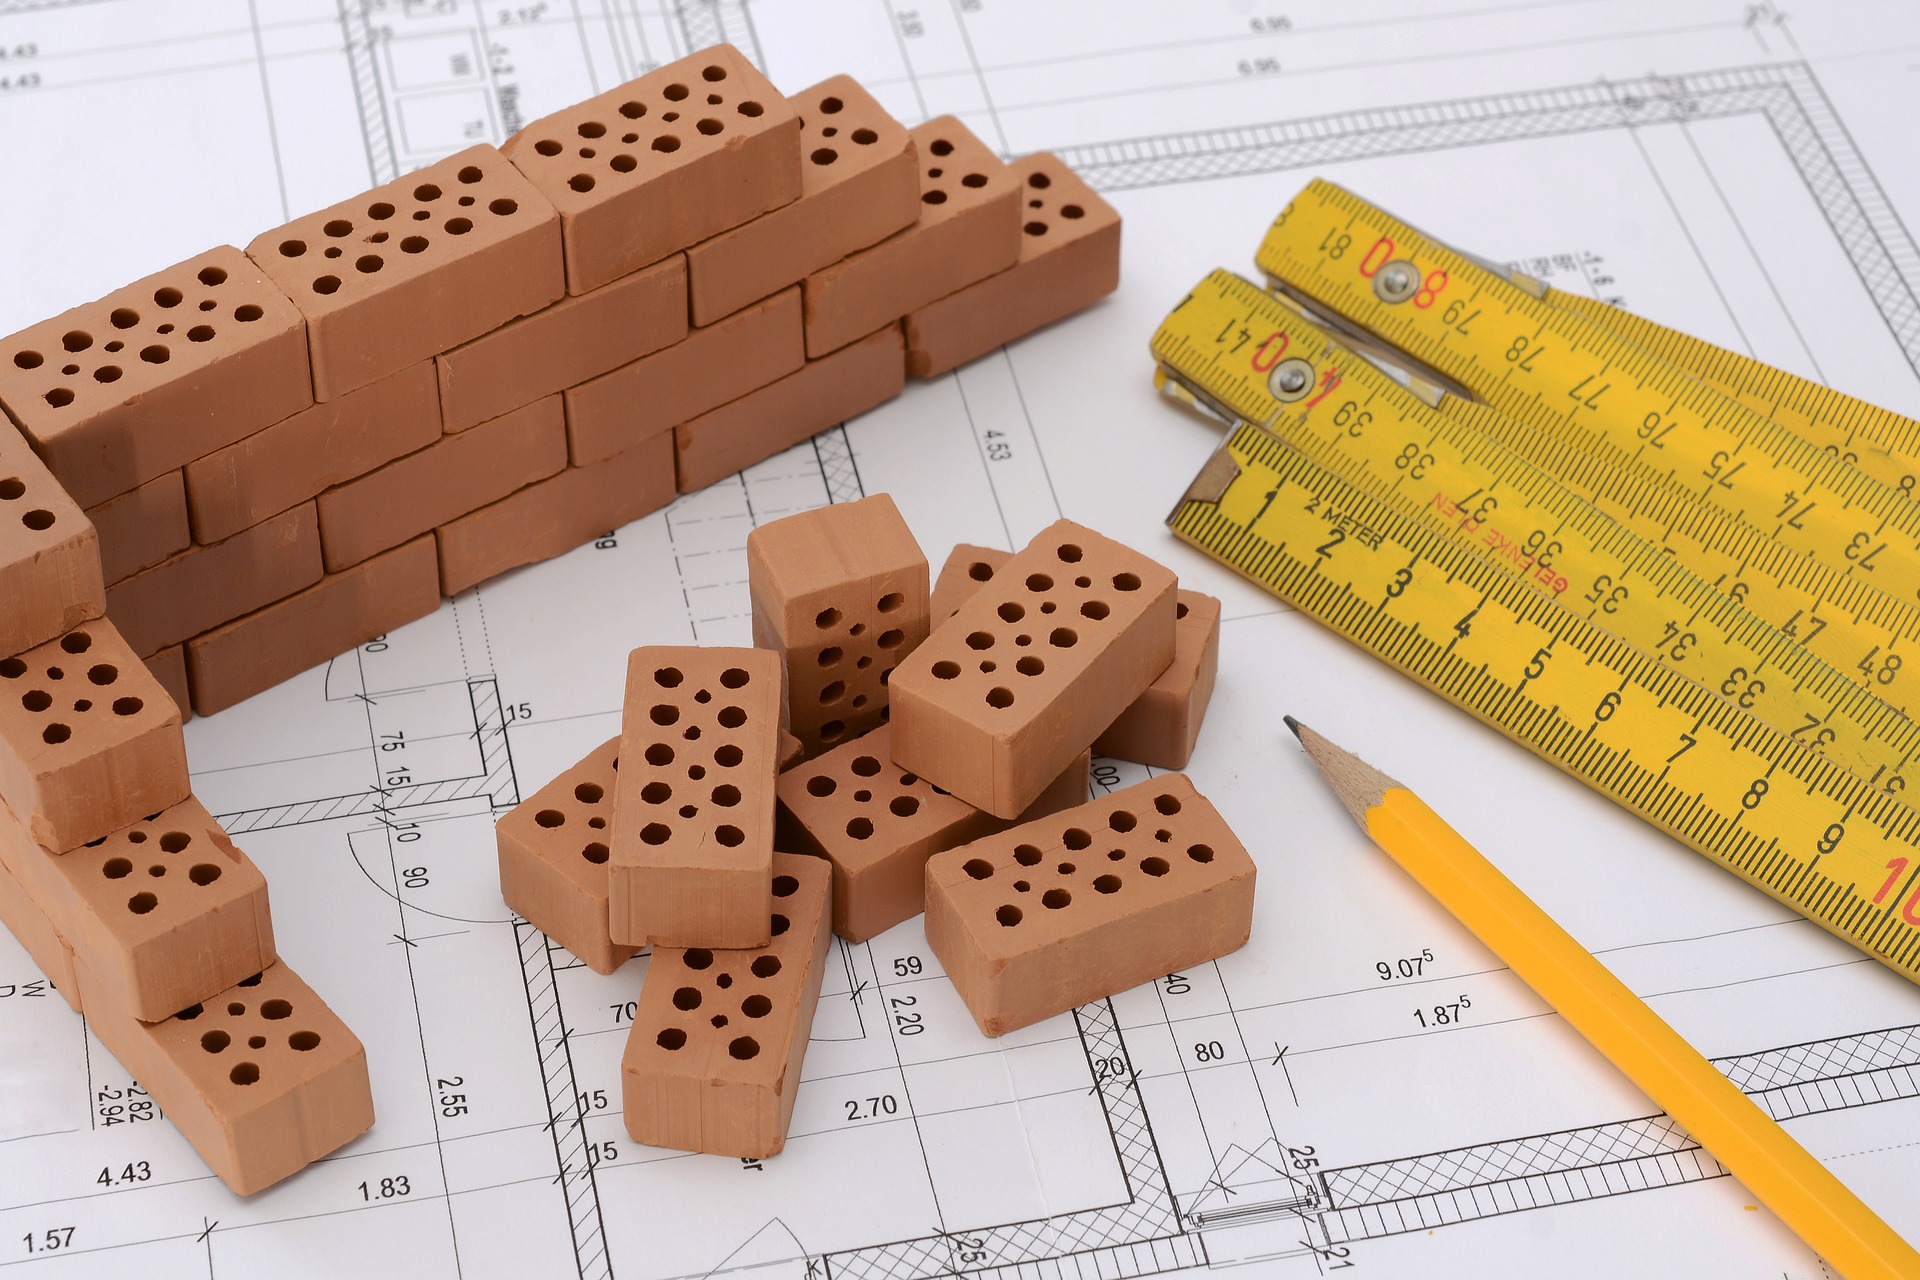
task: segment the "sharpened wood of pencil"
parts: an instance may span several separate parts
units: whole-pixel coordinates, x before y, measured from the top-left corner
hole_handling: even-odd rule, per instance
[[[1679,1123],[1763,1204],[1846,1280],[1872,1280],[1920,1277],[1920,1254],[1413,793],[1397,782],[1288,716],[1286,722],[1361,829],[1627,1077]]]

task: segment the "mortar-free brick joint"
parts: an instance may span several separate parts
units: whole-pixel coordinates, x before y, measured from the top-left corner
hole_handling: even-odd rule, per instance
[[[276,949],[266,878],[192,793],[182,728],[436,609],[445,596],[580,545],[884,402],[913,376],[934,376],[1089,305],[1118,285],[1120,218],[1053,156],[1003,160],[951,116],[908,128],[844,75],[784,97],[737,50],[720,45],[528,125],[498,148],[479,145],[232,246],[218,246],[0,342],[0,921],[232,1190],[250,1195],[349,1143],[374,1123],[365,1048]],[[955,894],[950,857],[1042,824],[1079,823],[1094,749],[1177,768],[1191,751],[1213,682],[1219,612],[1147,558],[1076,526],[966,563],[985,567],[937,590],[903,514],[884,495],[762,526],[749,546],[755,650],[635,650],[620,733],[500,819],[501,893],[514,910],[601,973],[651,950],[623,1073],[628,1131],[639,1141],[759,1158],[782,1148],[831,937],[865,938],[938,905],[950,971],[1015,964],[1006,981],[956,980],[983,1028],[1039,1016],[1242,941],[1252,876],[1216,815],[1206,829],[1217,864],[1125,899],[1179,936],[1040,992],[1021,975],[1063,939],[1111,935],[1113,910],[1037,907],[1048,928],[968,948],[982,903]],[[1231,896],[1198,892],[1206,875],[1238,887]]]

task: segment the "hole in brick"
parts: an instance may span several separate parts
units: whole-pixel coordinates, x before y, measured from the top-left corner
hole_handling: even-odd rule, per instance
[[[809,794],[817,798],[825,798],[833,794],[837,788],[837,782],[832,778],[825,775],[817,775],[807,781],[806,788]]]
[[[312,285],[315,292],[324,295],[330,295],[338,291],[342,282],[338,277],[331,275],[326,275],[316,279]],[[201,341],[206,340],[202,338],[194,340]],[[207,336],[211,336],[210,332]]]
[[[216,1054],[225,1050],[231,1044],[231,1038],[227,1032],[215,1029],[203,1034],[199,1041],[205,1053]]]
[[[1138,576],[1130,572],[1123,572],[1113,576],[1112,583],[1114,589],[1125,592],[1130,592],[1138,590],[1142,584]]]
[[[112,704],[112,710],[115,715],[123,717],[128,717],[139,713],[143,707],[143,701],[137,697],[128,696],[116,699]]]
[[[247,1086],[257,1083],[260,1078],[260,1070],[257,1064],[250,1062],[240,1062],[229,1073],[229,1080],[236,1085]]]
[[[758,102],[749,100],[740,103],[737,109],[739,113],[750,118],[756,118],[763,114],[764,108]]]
[[[771,978],[779,973],[782,967],[780,959],[773,955],[762,955],[755,958],[750,965],[750,970],[754,976],[763,979]]]
[[[260,1008],[261,1017],[270,1020],[281,1020],[290,1016],[292,1012],[292,1005],[284,999],[272,999],[263,1003]]]
[[[856,817],[848,822],[845,829],[848,836],[857,840],[865,840],[872,836],[874,829],[872,822],[864,817]]]
[[[604,864],[608,861],[610,854],[609,846],[598,841],[589,843],[582,848],[582,857],[589,862],[597,865]],[[595,822],[601,821],[596,818]]]
[[[705,136],[711,136],[719,134],[725,128],[720,121],[710,117],[699,119],[696,125],[697,131]],[[813,160],[818,164],[830,163],[819,159],[820,151],[815,151]]]
[[[740,727],[746,723],[747,717],[744,709],[736,706],[724,707],[718,714],[717,721],[723,728],[735,729]]]
[[[729,668],[722,672],[720,679],[722,686],[728,689],[736,689],[746,686],[750,680],[750,673],[740,668]]]
[[[103,349],[110,353],[116,353],[124,349],[125,343],[117,339],[107,343]]]
[[[165,833],[160,839],[160,846],[163,851],[169,853],[177,853],[187,848],[191,842],[191,837],[183,832],[174,831]]]
[[[651,145],[654,150],[664,153],[671,153],[678,150],[680,145],[679,140],[671,135],[661,135],[653,140]]]
[[[416,236],[411,236],[401,240],[400,247],[404,253],[416,254],[424,251],[429,246],[426,237]]]
[[[318,1046],[320,1042],[320,1036],[315,1032],[308,1030],[304,1030],[291,1034],[288,1039],[289,1047],[299,1052],[309,1052]]]
[[[678,811],[680,816],[684,818],[690,819],[694,817],[698,814],[698,810],[697,806],[689,804],[681,807]]]
[[[641,833],[641,838],[644,843],[655,846],[665,843],[671,837],[671,829],[663,823],[652,823],[644,827]]]
[[[787,875],[781,875],[774,878],[772,884],[772,892],[774,897],[787,897],[798,891],[799,883],[795,877]]]
[[[638,166],[638,161],[633,155],[622,153],[614,156],[610,161],[610,166],[615,172],[626,173],[634,171]]]
[[[0,481],[0,500],[16,500],[25,494],[25,484],[16,477],[10,477]]]
[[[43,690],[32,690],[21,697],[22,705],[28,711],[34,713],[44,712],[52,705],[52,696]]]
[[[741,748],[732,744],[723,744],[714,751],[714,760],[722,767],[729,768],[738,766],[744,758],[744,754]]]
[[[1056,888],[1046,891],[1043,895],[1041,901],[1046,908],[1054,910],[1063,909],[1071,903],[1071,895],[1067,890]]]
[[[1062,544],[1057,549],[1056,554],[1061,561],[1068,563],[1075,563],[1080,561],[1084,555],[1081,548],[1074,544]],[[1081,585],[1085,585],[1084,581]]]
[[[243,323],[251,323],[257,321],[264,315],[262,308],[253,304],[245,304],[235,309],[234,313],[235,319]]]
[[[1125,859],[1126,855],[1125,851],[1120,849],[1109,850],[1107,856],[1110,861],[1121,861]]]
[[[490,212],[497,216],[507,216],[517,212],[518,207],[517,202],[509,198],[501,197],[491,201],[488,206]]]
[[[709,94],[706,98],[707,105],[718,106],[724,104],[724,98],[718,94]]]
[[[1047,223],[1035,220],[1026,222],[1023,227],[1023,231],[1027,235],[1036,237],[1044,235],[1048,229]]]
[[[151,364],[164,364],[170,359],[170,349],[163,344],[152,344],[142,349],[139,354],[142,361]]]
[[[954,147],[950,141],[943,139],[936,139],[929,146],[930,153],[936,156],[944,157],[952,153]]]
[[[671,1051],[677,1051],[686,1045],[687,1038],[686,1033],[678,1028],[666,1028],[659,1032],[656,1038],[656,1043],[659,1047]]]
[[[850,135],[853,142],[863,146],[872,144],[877,141],[878,136],[876,132],[868,128],[861,128],[856,130]]]
[[[132,872],[132,863],[126,858],[114,858],[107,861],[102,868],[103,874],[110,879],[124,878]]]
[[[683,731],[683,739],[690,741],[698,740],[701,736],[701,729],[697,726],[690,726]]]
[[[863,655],[856,662],[856,668],[859,670],[867,670],[872,664],[872,660],[871,656]]]
[[[866,627],[864,623],[856,623],[848,629],[848,634],[853,637],[857,637],[865,633]]]
[[[110,323],[117,329],[127,329],[133,327],[139,323],[139,313],[132,309],[123,307],[114,309],[109,316]]]
[[[157,907],[158,903],[157,897],[150,892],[142,892],[131,897],[128,901],[128,910],[137,915],[143,915],[151,912]]]
[[[978,651],[990,649],[996,641],[992,633],[984,631],[977,631],[967,635],[966,642],[971,649]]]
[[[322,229],[327,236],[335,238],[341,238],[350,234],[353,229],[353,225],[350,221],[342,219],[329,220]]]
[[[66,351],[76,353],[90,348],[92,344],[92,339],[91,335],[83,331],[74,330],[63,335],[62,344]]]
[[[266,1037],[260,1035],[256,1035],[249,1038],[248,1043],[249,1047],[256,1050],[264,1048],[267,1043]]]
[[[1011,706],[1014,701],[1014,694],[1010,689],[996,686],[988,691],[986,698],[988,705],[1000,709],[1004,709]]]
[[[1027,844],[1023,844],[1015,847],[1014,854],[1016,862],[1023,866],[1034,866],[1039,864],[1043,855],[1037,847]]]
[[[94,379],[102,383],[110,383],[118,380],[122,375],[122,371],[118,366],[106,365],[96,369],[93,375]]]
[[[537,812],[535,816],[536,824],[543,828],[557,828],[565,823],[565,816],[561,811],[550,809],[544,809]]]
[[[816,614],[815,623],[818,628],[826,629],[836,626],[841,619],[842,615],[838,609],[830,607]]]
[[[736,847],[744,842],[744,834],[739,828],[729,825],[722,825],[715,829],[714,838],[721,845],[727,847]]]
[[[1082,850],[1088,848],[1091,843],[1091,836],[1087,831],[1077,828],[1069,828],[1063,833],[1062,842],[1069,850]]]
[[[200,863],[193,866],[189,872],[190,881],[199,887],[209,885],[220,879],[221,869],[218,865],[209,863]]]
[[[215,287],[225,282],[227,275],[225,270],[216,266],[207,266],[197,273],[197,279],[203,284],[209,287]]]
[[[889,803],[889,810],[896,816],[904,818],[913,816],[918,810],[920,803],[916,797],[910,796],[899,796]]]
[[[165,876],[167,868],[165,866],[157,864],[149,867],[149,875],[154,878],[160,878]]]
[[[1181,803],[1178,798],[1170,794],[1161,794],[1155,798],[1155,808],[1160,814],[1169,816],[1177,814],[1181,811]]]
[[[672,793],[671,787],[666,783],[659,780],[646,784],[641,793],[642,800],[649,804],[663,804],[671,798]]]
[[[357,270],[364,274],[371,274],[376,273],[384,267],[384,261],[378,254],[367,254],[356,259],[355,265]]]
[[[69,405],[74,399],[74,393],[68,388],[56,388],[46,393],[44,398],[49,405],[57,408]]]
[[[14,362],[20,369],[31,369],[39,367],[45,361],[41,353],[34,351],[20,351],[14,357]]]
[[[833,681],[822,688],[819,694],[819,702],[823,704],[829,704],[836,701],[845,694],[845,684],[841,681]]]
[[[1089,620],[1100,621],[1108,617],[1110,613],[1110,608],[1105,602],[1098,600],[1089,600],[1082,603],[1080,613]]]
[[[447,222],[444,229],[451,235],[464,235],[472,229],[472,222],[464,217],[454,217]]]
[[[756,1040],[750,1037],[742,1036],[731,1041],[729,1045],[729,1055],[737,1060],[750,1060],[758,1055],[760,1048]]]
[[[1214,853],[1210,846],[1203,844],[1193,844],[1187,851],[1188,857],[1193,861],[1204,864],[1212,861]]]
[[[1121,886],[1121,880],[1117,875],[1107,874],[1096,878],[1092,883],[1095,890],[1102,894],[1111,894],[1117,892]]]
[[[184,296],[180,290],[170,286],[157,289],[153,296],[155,304],[163,308],[170,309],[177,306],[184,300]],[[300,247],[304,251],[304,244]]]
[[[1035,172],[1027,177],[1028,185],[1036,189],[1047,189],[1051,184],[1051,179],[1044,173]]]
[[[990,878],[994,872],[991,864],[983,859],[975,858],[969,860],[963,864],[963,870],[967,875],[976,880],[984,880]]]
[[[1016,663],[1016,670],[1021,674],[1028,676],[1039,676],[1045,669],[1043,661],[1035,655],[1024,655]]]
[[[1150,856],[1141,861],[1141,870],[1150,876],[1159,877],[1166,875],[1170,867],[1166,860],[1157,856]]]
[[[711,950],[704,948],[689,948],[683,952],[682,957],[683,963],[690,969],[701,971],[710,967],[713,962],[713,956]]]
[[[1024,893],[1030,891],[1031,887],[1030,883],[1024,880],[1014,881],[1013,887],[1016,892]]]
[[[671,999],[675,1007],[683,1011],[691,1011],[698,1008],[702,1001],[702,993],[695,987],[681,987],[676,990]]]
[[[891,629],[881,633],[876,642],[881,649],[892,649],[901,645],[904,641],[904,631],[897,629]]]
[[[1116,810],[1109,816],[1108,824],[1114,831],[1123,833],[1134,829],[1137,825],[1137,819],[1129,812],[1122,810]]]
[[[772,1004],[769,998],[760,994],[755,994],[742,1001],[741,1010],[746,1016],[756,1019],[766,1016],[771,1010]]]
[[[817,166],[825,166],[830,165],[838,159],[838,153],[830,147],[820,147],[810,152],[810,161]]]
[[[49,745],[58,745],[67,741],[71,736],[71,731],[69,727],[63,724],[56,723],[46,726],[42,733],[43,741]]]
[[[851,768],[856,775],[863,777],[872,777],[878,775],[881,770],[881,764],[879,760],[869,755],[858,756],[852,763]]]
[[[593,175],[582,173],[573,175],[569,180],[568,184],[571,189],[579,193],[591,192],[596,184]]]
[[[671,763],[675,757],[674,749],[669,745],[662,743],[655,743],[648,746],[645,753],[647,763],[656,767],[663,767]]]
[[[855,792],[853,797],[856,802],[863,804],[869,802],[872,798],[872,793],[870,790],[862,789]]]
[[[733,807],[739,805],[741,798],[741,793],[738,788],[728,784],[723,784],[713,789],[711,796],[713,802],[722,807]]]
[[[575,799],[586,804],[597,804],[604,798],[604,790],[598,783],[584,782],[577,785],[574,790]]]
[[[211,340],[215,335],[215,330],[209,325],[197,325],[188,330],[187,336],[193,343],[203,343]],[[330,289],[322,292],[333,292]],[[333,279],[333,277],[327,277],[324,279]],[[318,288],[318,281],[315,286]]]
[[[790,928],[790,923],[784,915],[776,913],[771,916],[770,925],[771,936],[777,937],[782,935]]]
[[[1069,219],[1077,219],[1084,216],[1084,210],[1080,206],[1073,204],[1067,204],[1062,207],[1060,211],[1063,216]]]
[[[1165,828],[1154,831],[1154,839],[1160,843],[1166,843],[1170,841],[1171,837],[1171,832]]]
[[[989,660],[980,662],[979,667],[981,673],[990,674],[997,670],[997,663],[993,661]]]
[[[711,1025],[717,1029],[727,1027],[729,1020],[726,1015],[714,1015],[711,1019]]]
[[[996,920],[1004,927],[1010,927],[1017,926],[1023,918],[1023,914],[1019,908],[1009,904],[999,908],[996,913]]]
[[[947,199],[946,193],[938,188],[924,192],[921,197],[924,203],[931,205],[939,205],[945,203]]]
[[[1077,865],[1071,862],[1063,862],[1057,865],[1057,873],[1064,876],[1069,876],[1077,873]]]
[[[671,704],[656,704],[650,710],[650,718],[654,724],[661,726],[670,726],[678,722],[679,716],[679,708]]]
[[[854,697],[851,702],[851,706],[856,710],[863,708],[868,702],[868,697],[864,694],[859,694]]]

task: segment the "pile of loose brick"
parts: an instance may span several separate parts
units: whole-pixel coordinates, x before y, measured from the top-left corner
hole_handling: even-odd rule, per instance
[[[529,125],[498,149],[481,145],[259,236],[244,251],[222,246],[0,341],[0,403],[98,531],[109,618],[182,706],[209,715],[436,608],[439,601],[517,565],[559,554],[890,399],[907,377],[938,374],[1095,301],[1118,284],[1119,216],[1051,154],[1003,163],[952,117],[905,129],[849,77],[836,77],[786,100],[733,48],[721,45]]]
[[[1089,529],[1060,520],[1018,553],[957,546],[930,593],[928,563],[890,498],[880,495],[763,524],[747,541],[755,648],[643,647],[630,654],[621,732],[502,818],[496,828],[503,897],[518,913],[602,974],[652,947],[621,1066],[626,1130],[647,1144],[751,1159],[778,1153],[787,1135],[831,933],[860,942],[925,912],[926,939],[984,1034],[993,1037],[1236,949],[1250,936],[1255,866],[1229,826],[1183,774],[1172,771],[1089,802],[1092,750],[1178,771],[1193,751],[1218,669],[1219,601],[1181,588],[1165,567]]]
[[[938,374],[1094,301],[1118,282],[1119,218],[1051,155],[1003,164],[952,118],[906,130],[844,76],[786,100],[730,47],[707,51],[529,126],[500,149],[478,147],[258,237],[245,251],[222,246],[0,342],[0,588],[0,750],[0,918],[228,1186],[243,1194],[274,1183],[362,1133],[374,1122],[364,1047],[276,953],[264,877],[191,793],[181,726],[189,708],[208,715],[436,608],[441,599],[515,566],[556,555],[886,400],[913,374]],[[611,755],[584,767],[613,788]],[[735,730],[726,702],[713,741]],[[820,889],[809,863],[792,880]],[[755,697],[780,683],[763,668]],[[751,733],[777,721],[757,708]]]

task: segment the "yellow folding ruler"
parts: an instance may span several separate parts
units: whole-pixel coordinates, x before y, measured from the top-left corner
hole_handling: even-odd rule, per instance
[[[1906,603],[1920,602],[1920,509],[1907,494],[1622,337],[1612,328],[1541,298],[1329,183],[1314,182],[1281,213],[1258,251],[1259,267],[1324,314],[1337,316],[1444,376],[1510,417],[1549,431],[1571,424],[1606,440],[1650,473],[1837,571],[1866,578]],[[1876,468],[1900,466],[1884,455]]]
[[[1388,378],[1337,337],[1250,283],[1217,271],[1183,299],[1153,339],[1164,383],[1240,426],[1169,519],[1175,531],[1533,750],[1912,978],[1920,975],[1920,820],[1899,802],[1920,738],[1899,709],[1918,704],[1920,610],[1871,586],[1878,562],[1827,564],[1700,500],[1672,470],[1639,470],[1597,431],[1541,412],[1515,416]],[[1832,450],[1844,486],[1846,453],[1897,442],[1904,419],[1734,363],[1742,359],[1645,325],[1690,365],[1684,374],[1630,350],[1608,368],[1637,367],[1716,414],[1750,414],[1701,384],[1709,364],[1730,396],[1771,388],[1773,406],[1849,423],[1853,448]],[[1321,289],[1288,289],[1380,339],[1398,338],[1360,305],[1341,311]],[[1466,360],[1433,361],[1420,359],[1458,386],[1487,385]]]

